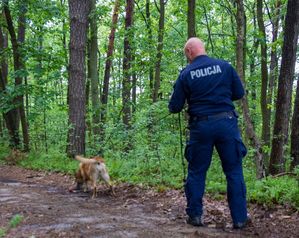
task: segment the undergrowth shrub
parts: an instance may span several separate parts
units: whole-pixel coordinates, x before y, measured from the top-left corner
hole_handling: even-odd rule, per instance
[[[137,148],[126,153],[121,150],[114,149],[106,150],[104,157],[112,180],[120,182],[125,182],[147,186],[155,187],[158,191],[163,191],[170,188],[179,189],[183,189],[183,169],[180,151],[175,139],[173,139],[173,135],[169,134],[160,135],[158,133],[155,135],[158,139],[160,136],[169,143],[168,147],[162,146],[153,149],[149,146],[143,146],[136,141],[132,144]],[[288,204],[299,209],[299,186],[298,181],[299,173],[299,169],[296,170],[296,176],[283,176],[275,178],[270,176],[261,180],[257,180],[255,176],[255,169],[254,160],[247,156],[243,161],[244,175],[247,187],[247,197],[250,202],[271,206],[275,204]],[[25,158],[17,162],[18,165],[27,168],[39,170],[56,171],[72,174],[78,167],[78,161],[68,158],[65,154],[51,148],[47,153],[32,150]],[[206,192],[210,195],[217,199],[226,199],[226,180],[217,153],[214,153],[211,165],[207,175],[206,186]],[[4,159],[11,152],[6,146],[0,148],[0,165],[6,163]],[[139,141],[145,140],[148,138],[140,136]],[[185,167],[187,171],[187,164],[184,159]]]

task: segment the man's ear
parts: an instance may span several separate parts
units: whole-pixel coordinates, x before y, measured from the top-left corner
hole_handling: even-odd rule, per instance
[[[185,50],[185,55],[188,60],[189,63],[191,63],[191,59],[192,53],[191,49],[188,47],[186,47]]]

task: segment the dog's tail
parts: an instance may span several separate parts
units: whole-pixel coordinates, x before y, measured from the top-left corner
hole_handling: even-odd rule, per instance
[[[78,155],[76,155],[75,158],[77,160],[81,162],[81,163],[88,164],[93,164],[99,162],[97,160],[90,158],[92,159],[88,159]]]

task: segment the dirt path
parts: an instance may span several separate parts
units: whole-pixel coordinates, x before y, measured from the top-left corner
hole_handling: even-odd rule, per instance
[[[195,228],[185,223],[185,199],[181,191],[169,191],[161,193],[126,184],[116,186],[116,197],[110,195],[108,189],[100,184],[98,198],[91,200],[88,194],[67,192],[73,182],[73,178],[62,174],[33,171],[11,166],[0,166],[0,209],[1,215],[0,228],[8,227],[9,222],[14,215],[19,214],[23,216],[22,222],[15,228],[9,229],[6,233],[6,237],[110,237],[140,237],[144,238],[149,237],[231,237],[299,237],[299,223],[298,212],[283,208],[268,210],[252,205],[250,211],[253,217],[253,225],[241,231],[231,229],[229,213],[225,202],[206,199],[206,214],[204,219],[208,226],[204,228]]]

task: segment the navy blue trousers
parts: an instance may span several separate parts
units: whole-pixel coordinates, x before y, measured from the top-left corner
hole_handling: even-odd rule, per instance
[[[189,123],[190,129],[190,139],[186,147],[185,155],[188,162],[188,174],[185,186],[185,192],[187,200],[187,204],[186,213],[191,217],[202,216],[203,210],[202,198],[203,198],[205,187],[206,173],[210,165],[214,146],[215,146],[221,160],[222,168],[225,174],[227,182],[227,197],[232,219],[234,223],[243,222],[247,219],[246,196],[246,189],[243,175],[242,164],[242,158],[246,155],[247,151],[242,141],[239,130],[236,116],[225,116],[221,118],[208,118],[208,120],[197,121]]]

